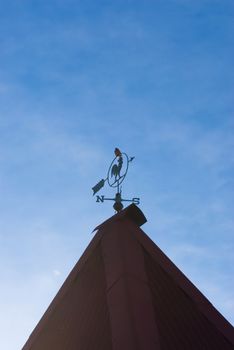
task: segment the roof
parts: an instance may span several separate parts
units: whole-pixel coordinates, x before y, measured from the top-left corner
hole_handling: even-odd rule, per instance
[[[234,349],[234,331],[231,325],[212,305],[205,297],[183,274],[150,239],[140,228],[146,220],[139,208],[134,205],[130,206],[112,217],[96,228],[97,232],[82,256],[75,266],[24,346],[23,350],[125,350],[191,350],[196,349],[229,350]]]

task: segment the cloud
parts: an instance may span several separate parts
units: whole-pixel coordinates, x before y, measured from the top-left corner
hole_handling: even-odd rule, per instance
[[[201,276],[200,281],[200,288],[201,290],[205,295],[213,304],[228,320],[233,326],[234,324],[234,312],[233,314],[234,309],[234,305],[233,301],[234,297],[233,288],[233,283],[224,283],[221,279],[218,284],[217,281],[213,280],[212,282],[211,278],[208,282],[208,278],[204,279]],[[222,283],[223,287],[220,287],[220,283]],[[230,280],[230,276],[228,276],[229,281]]]
[[[59,275],[60,277],[61,273],[59,270],[56,269],[54,270],[53,271],[54,276],[58,277]]]
[[[206,258],[210,257],[210,255],[206,248],[204,246],[200,246],[187,243],[188,244],[173,245],[170,250],[171,251],[170,255],[175,259],[179,257],[180,259],[183,258],[187,258],[193,256],[200,259],[205,257]]]
[[[231,131],[229,123],[225,122],[222,127],[218,126],[214,128],[205,129],[200,123],[192,120],[187,121],[180,121],[177,117],[172,119],[155,121],[150,122],[147,137],[148,141],[149,139],[150,146],[155,148],[162,147],[176,147],[178,151],[194,160],[199,161],[204,165],[208,166],[217,165],[223,166],[226,162],[226,166],[233,165],[234,158],[232,153],[233,143],[232,131]]]
[[[20,134],[17,133],[15,138],[16,130],[5,127],[5,138],[9,143],[2,139],[2,143],[5,149],[1,154],[0,162],[2,166],[2,170],[14,167],[23,167],[29,171],[38,164],[43,168],[44,167],[63,169],[70,169],[77,174],[84,176],[90,171],[99,165],[104,158],[104,153],[102,149],[96,145],[93,145],[89,138],[85,139],[78,131],[73,137],[65,130],[45,120],[43,116],[39,115],[31,121],[29,119],[20,125]]]
[[[0,318],[1,336],[1,346],[5,349],[21,349],[21,348],[45,311],[61,284],[61,281],[59,281],[48,273],[43,273],[41,272],[24,281],[20,280],[10,282],[8,278],[3,284],[0,294],[1,298],[4,302],[0,302],[1,313],[4,315],[4,318]],[[14,328],[14,337],[9,337],[9,335],[12,331]]]

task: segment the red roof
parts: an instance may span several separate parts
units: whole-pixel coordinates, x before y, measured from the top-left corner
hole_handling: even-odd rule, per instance
[[[229,350],[234,349],[234,331],[231,325],[149,238],[139,227],[146,221],[142,212],[134,204],[112,217],[97,228],[97,232],[90,244],[72,271],[24,346],[22,350],[176,350],[191,350],[195,349],[220,350]]]

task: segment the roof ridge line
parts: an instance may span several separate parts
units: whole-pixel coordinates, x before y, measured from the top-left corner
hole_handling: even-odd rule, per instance
[[[195,303],[204,316],[221,332],[230,343],[234,345],[234,328],[230,322],[220,313],[201,291],[187,278],[184,274],[163,252],[150,238],[142,229],[138,227],[138,229],[133,231],[136,236],[138,241],[154,260],[159,264],[161,268],[173,278],[175,282]]]

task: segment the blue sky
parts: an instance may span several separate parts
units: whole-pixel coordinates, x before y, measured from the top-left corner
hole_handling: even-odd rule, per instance
[[[115,147],[135,156],[123,188],[124,195],[141,197],[141,208],[149,220],[143,229],[225,316],[233,325],[234,321],[234,274],[233,165],[233,89],[233,62],[234,8],[233,1],[224,0],[88,1],[57,0],[45,1],[2,1],[0,5],[0,266],[1,285],[0,294],[0,348],[7,350],[20,349],[35,326],[71,269],[92,237],[91,230],[114,213],[110,203],[96,204],[90,188],[105,175]],[[106,187],[102,194],[112,194]]]

